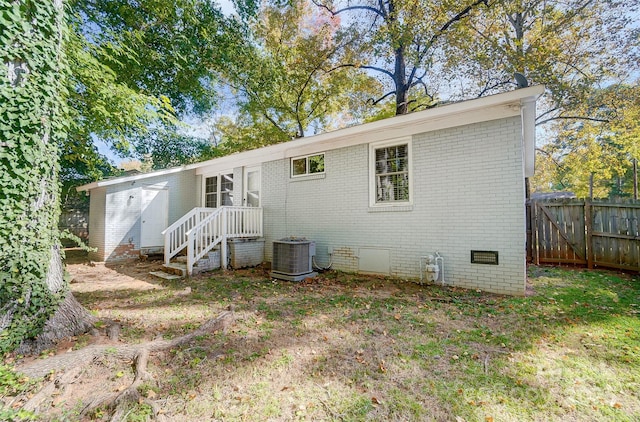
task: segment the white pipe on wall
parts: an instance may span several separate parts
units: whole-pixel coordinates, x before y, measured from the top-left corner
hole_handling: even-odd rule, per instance
[[[521,114],[522,124],[522,133],[524,148],[523,154],[524,166],[524,177],[531,177],[534,175],[535,165],[535,136],[536,102],[535,98],[531,99],[527,98],[522,100]]]

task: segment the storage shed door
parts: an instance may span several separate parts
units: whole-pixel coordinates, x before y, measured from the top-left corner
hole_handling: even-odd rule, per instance
[[[168,190],[164,189],[142,188],[141,213],[141,247],[143,248],[164,246],[164,240],[161,233],[168,225]]]

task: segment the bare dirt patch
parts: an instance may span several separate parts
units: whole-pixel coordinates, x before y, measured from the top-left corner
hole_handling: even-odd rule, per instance
[[[73,292],[83,292],[129,290],[141,290],[160,289],[164,288],[156,278],[148,273],[151,271],[157,271],[163,263],[158,259],[146,261],[131,261],[115,264],[106,264],[102,262],[93,262],[88,259],[84,251],[71,249],[66,251],[66,269],[70,276],[71,288]]]

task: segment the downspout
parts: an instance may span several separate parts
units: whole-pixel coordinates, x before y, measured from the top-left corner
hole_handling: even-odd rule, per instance
[[[535,136],[536,102],[536,98],[527,98],[522,100],[521,110],[522,128],[522,135],[524,147],[523,153],[524,169],[524,177],[527,178],[534,176],[535,166]]]

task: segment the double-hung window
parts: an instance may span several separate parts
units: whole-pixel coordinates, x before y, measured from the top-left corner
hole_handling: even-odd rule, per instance
[[[310,175],[324,173],[324,153],[315,154],[306,156],[291,158],[291,177],[297,177]]]
[[[205,178],[205,184],[204,203],[205,207],[214,208],[221,206],[228,206],[233,205],[233,173],[225,173],[227,174],[222,174]]]
[[[374,206],[389,205],[405,205],[410,204],[412,200],[411,171],[411,143],[408,139],[382,143],[370,144],[370,205]]]

